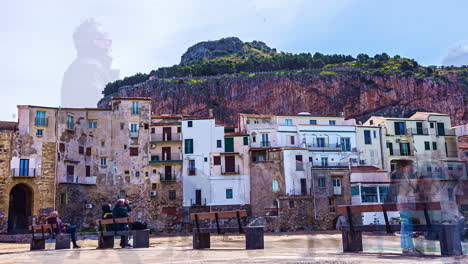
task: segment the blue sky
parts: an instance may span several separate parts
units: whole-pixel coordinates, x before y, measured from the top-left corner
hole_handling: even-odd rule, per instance
[[[60,89],[63,73],[74,58],[75,53],[71,37],[75,27],[88,18],[94,18],[102,24],[113,40],[113,67],[119,69],[122,77],[178,63],[183,52],[190,46],[200,41],[217,39],[234,35],[245,41],[260,40],[281,51],[292,52],[310,52],[335,53],[356,55],[361,52],[371,54],[384,52],[414,58],[423,65],[439,65],[449,49],[468,39],[468,29],[465,17],[468,9],[468,1],[445,1],[415,0],[411,1],[331,0],[292,0],[286,1],[264,0],[227,1],[205,0],[168,1],[148,0],[83,0],[79,1],[57,0],[29,1],[4,1],[0,14],[0,57],[3,61],[0,65],[0,120],[11,120],[18,104],[58,106],[60,99]]]

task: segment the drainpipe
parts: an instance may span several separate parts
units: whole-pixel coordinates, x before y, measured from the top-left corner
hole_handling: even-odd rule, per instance
[[[384,150],[383,152],[384,146],[386,149],[386,146],[383,145],[383,135],[382,130],[383,132],[383,127],[381,126],[379,126],[380,142],[381,148],[380,146],[381,158],[382,167],[385,171],[386,169],[386,164],[383,162],[385,161],[384,154]]]
[[[311,184],[313,199],[314,215],[314,220],[318,219],[317,218],[316,203],[316,195],[314,189],[315,189],[314,186],[314,179],[312,171],[312,163],[310,163],[311,165],[310,167],[311,179],[312,184]]]
[[[56,158],[54,166],[54,185],[53,200],[53,204],[54,212],[56,209],[56,204],[57,186],[57,163],[58,165],[57,157],[59,152],[58,151],[58,146],[56,143],[56,150],[55,152]],[[55,113],[55,120],[54,124],[55,136],[56,140],[55,141],[57,144],[58,140],[58,136],[57,132],[58,132],[57,122],[58,110],[56,110]],[[60,107],[59,108],[60,110]]]

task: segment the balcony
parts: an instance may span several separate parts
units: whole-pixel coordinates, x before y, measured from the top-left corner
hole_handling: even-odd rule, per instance
[[[202,199],[201,198],[198,202],[197,199],[190,199],[190,202],[191,206],[206,206],[206,198]]]
[[[96,181],[97,177],[95,176],[91,176],[81,177],[74,175],[68,175],[64,177],[63,177],[58,181],[61,183],[79,184],[88,185],[96,185]]]
[[[196,168],[189,168],[191,167],[187,168],[188,174],[190,176],[195,176],[196,174]]]
[[[414,156],[414,152],[413,154],[410,150],[400,149],[388,149],[389,151],[390,156]]]
[[[240,174],[240,169],[238,164],[237,166],[226,168],[228,167],[222,166],[221,170],[221,174],[224,175],[235,175]]]
[[[342,195],[342,187],[340,186],[333,186],[333,194],[336,195]]]
[[[406,134],[409,135],[429,135],[429,130],[426,128],[419,128],[421,129],[415,128],[410,128],[406,129]]]
[[[130,134],[130,138],[138,138],[139,134],[138,131],[131,131]]]
[[[458,151],[446,151],[446,156],[449,157],[458,158],[458,153],[459,155]]]
[[[35,125],[38,126],[48,126],[48,118],[35,118]]]
[[[349,167],[349,162],[314,162],[312,165],[312,169],[348,169]]]
[[[258,147],[263,148],[267,148],[271,147],[271,142],[269,141],[261,141]]]
[[[151,134],[151,142],[178,142],[182,141],[182,137],[181,133],[167,133],[165,134]]]
[[[175,175],[175,171],[173,174],[170,174],[160,175],[160,181],[163,182],[169,183],[174,182],[176,181],[176,177],[172,175]]]
[[[182,153],[157,153],[151,155],[151,159],[150,163],[158,163],[177,162],[182,162]]]
[[[12,168],[11,171],[11,176],[14,177],[34,177],[39,176],[38,174],[38,170],[34,168]]]
[[[456,136],[456,134],[454,129],[439,129],[435,130],[437,131],[437,136]]]
[[[320,145],[312,144],[308,144],[307,146],[308,150],[312,151],[325,152],[329,151],[332,152],[338,152],[343,150],[343,149],[341,144],[330,144]],[[350,150],[347,151],[351,151],[351,148]]]

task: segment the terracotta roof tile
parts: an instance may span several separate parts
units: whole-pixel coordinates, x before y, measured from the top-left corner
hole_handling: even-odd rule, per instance
[[[15,130],[17,129],[17,125],[19,125],[15,122],[1,121],[0,122],[0,130]]]

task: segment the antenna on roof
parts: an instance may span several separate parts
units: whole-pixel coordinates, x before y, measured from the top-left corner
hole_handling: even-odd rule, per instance
[[[13,121],[16,121],[16,113],[12,113],[12,117]]]

